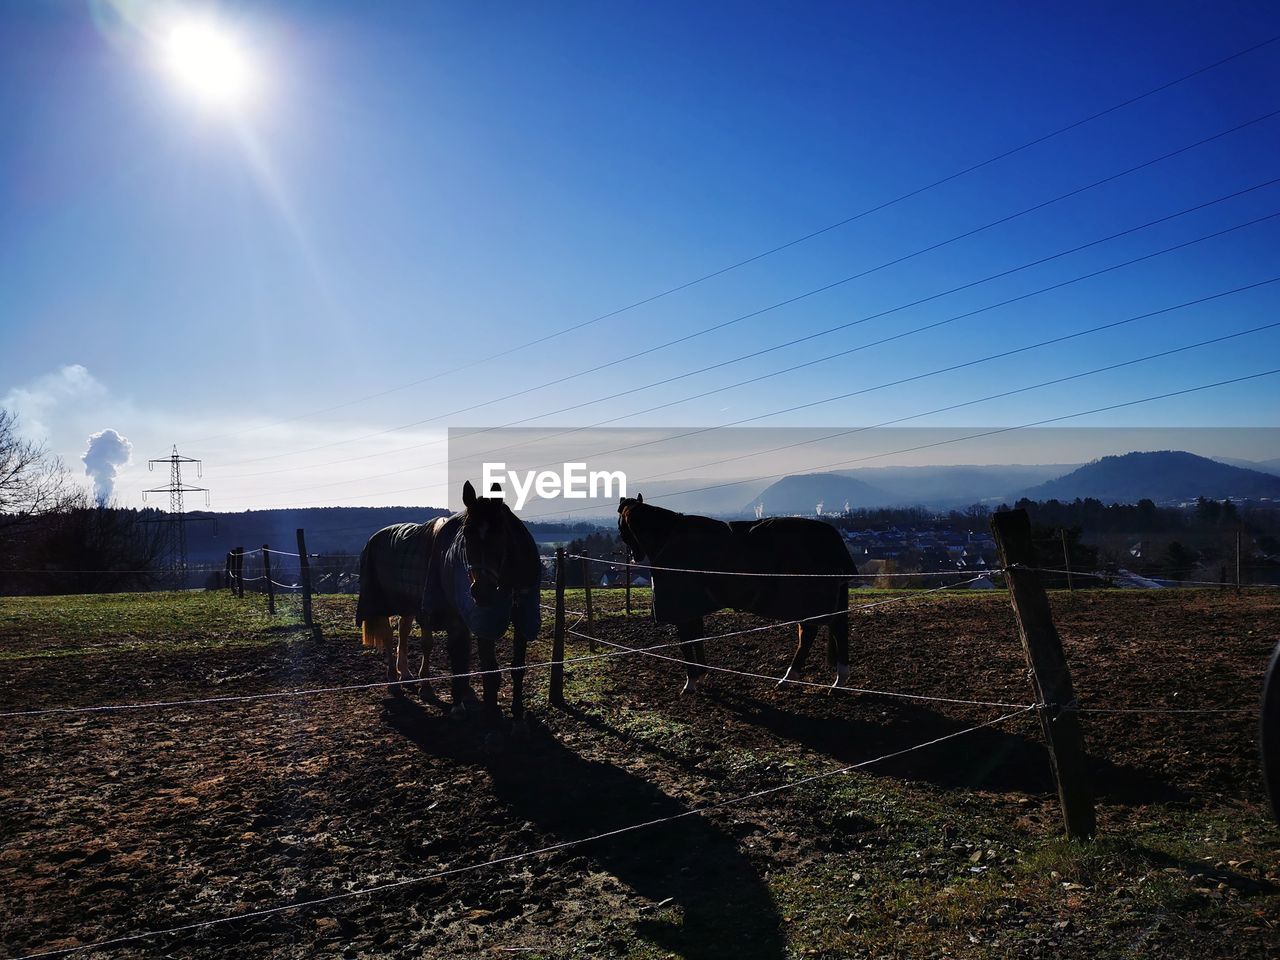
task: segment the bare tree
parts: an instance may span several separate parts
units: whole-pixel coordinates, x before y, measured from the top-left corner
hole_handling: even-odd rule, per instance
[[[39,516],[62,509],[74,497],[76,490],[69,472],[61,460],[49,452],[44,444],[24,439],[18,431],[18,416],[11,411],[0,408],[0,530],[22,525]]]

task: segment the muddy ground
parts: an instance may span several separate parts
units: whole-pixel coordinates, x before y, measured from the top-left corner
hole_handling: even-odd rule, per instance
[[[788,688],[721,674],[698,699],[680,698],[680,667],[644,657],[611,658],[567,670],[568,710],[548,709],[545,670],[530,673],[531,733],[490,750],[479,718],[451,719],[441,705],[373,690],[119,712],[5,718],[0,765],[0,952],[12,958],[403,882],[381,892],[89,950],[77,956],[272,957],[628,956],[710,958],[820,956],[1280,957],[1280,833],[1264,806],[1257,758],[1255,709],[1267,656],[1280,635],[1280,593],[1096,591],[1053,595],[1054,611],[1085,707],[1236,710],[1217,714],[1090,713],[1083,716],[1102,839],[1082,848],[1065,842],[1039,723],[1033,713],[844,775],[794,782],[918,744],[1005,714],[1008,709]],[[198,594],[66,600],[0,600],[0,711],[222,696],[381,681],[381,663],[357,644],[349,596],[318,600],[323,641],[298,628],[293,609],[270,619],[257,599]],[[853,684],[874,689],[1023,704],[1033,699],[1006,597],[992,593],[917,597],[854,618]],[[784,670],[792,635],[776,630],[707,644],[712,664],[776,675]],[[599,637],[636,646],[674,639],[666,628],[613,614],[617,597],[597,597]],[[674,821],[532,856],[524,853],[671,816]],[[721,615],[707,624],[711,633],[759,625],[752,617]],[[806,678],[828,679],[821,649],[815,649]],[[725,802],[777,786],[787,788],[739,803]],[[550,654],[545,631],[530,660]]]

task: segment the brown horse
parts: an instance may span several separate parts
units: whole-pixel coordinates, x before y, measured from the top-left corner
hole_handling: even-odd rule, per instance
[[[842,686],[848,681],[848,578],[858,571],[837,531],[828,524],[812,519],[786,517],[728,523],[701,516],[681,514],[645,503],[641,496],[619,500],[619,535],[637,557],[652,565],[654,619],[677,627],[687,663],[686,693],[696,693],[699,678],[705,673],[703,616],[726,607],[784,621],[801,621],[794,655],[782,683],[800,673],[820,625],[828,627],[828,661],[836,670],[835,686]]]
[[[367,543],[361,558],[361,587],[355,615],[366,645],[384,649],[389,681],[408,678],[407,645],[413,619],[422,623],[426,666],[431,656],[433,630],[446,631],[455,714],[475,698],[468,677],[472,635],[476,636],[487,716],[491,720],[498,719],[497,694],[501,681],[496,655],[496,643],[514,623],[512,662],[512,716],[518,722],[523,720],[523,680],[527,647],[540,628],[540,587],[542,566],[535,542],[524,525],[501,499],[478,496],[469,481],[463,487],[464,512],[422,524],[401,524],[379,530]],[[392,614],[400,617],[400,641],[397,650],[390,624]]]

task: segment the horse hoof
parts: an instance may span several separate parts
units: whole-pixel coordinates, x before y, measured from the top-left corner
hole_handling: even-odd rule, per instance
[[[833,684],[834,688],[842,688],[847,686],[849,682],[849,668],[847,664],[838,664],[836,668],[836,678]]]
[[[791,671],[789,668],[780,680],[775,684],[775,689],[780,689],[792,681]]]
[[[467,715],[467,711],[465,707],[461,705],[455,705],[451,707],[449,715],[453,719],[458,720],[465,719]]]
[[[681,692],[681,696],[696,696],[699,691],[696,683],[692,681],[687,681]]]

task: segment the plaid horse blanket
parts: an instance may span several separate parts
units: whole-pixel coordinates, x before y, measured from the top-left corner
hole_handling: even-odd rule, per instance
[[[513,622],[524,637],[536,637],[541,624],[540,580],[527,589],[501,590],[497,605],[477,605],[470,592],[470,574],[461,535],[463,513],[421,524],[407,523],[392,525],[376,532],[367,543],[361,557],[361,588],[356,610],[356,627],[373,617],[412,616],[427,630],[446,630],[460,619],[476,636],[498,639]]]
[[[418,617],[431,556],[434,528],[440,521],[436,520],[424,524],[410,523],[395,524],[377,531],[368,541],[362,553],[360,567],[361,585],[356,614],[357,628],[372,617],[397,616]]]

